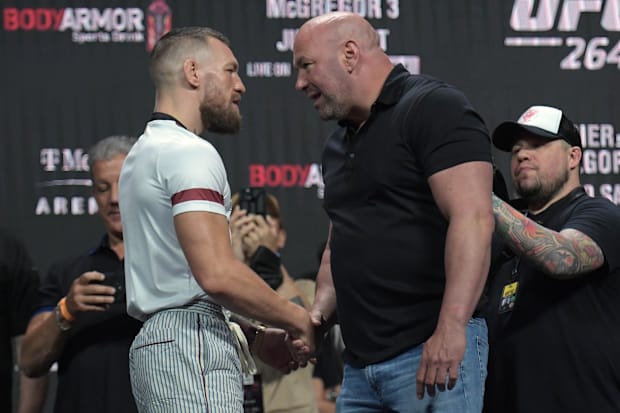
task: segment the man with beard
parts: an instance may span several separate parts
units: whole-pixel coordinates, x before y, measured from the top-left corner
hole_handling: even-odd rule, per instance
[[[308,95],[323,120],[339,120],[339,128],[327,139],[322,160],[325,193],[324,206],[331,220],[330,234],[317,277],[317,290],[311,313],[316,324],[326,327],[337,312],[345,345],[344,381],[337,400],[337,412],[481,412],[486,368],[486,324],[475,312],[488,273],[493,220],[491,203],[492,179],[491,147],[488,130],[461,90],[431,77],[409,74],[402,65],[394,65],[380,46],[378,34],[368,22],[357,14],[336,12],[313,18],[300,27],[294,45],[294,62],[298,72],[296,88]]]
[[[495,252],[488,292],[489,304],[487,311],[490,345],[489,367],[485,397],[485,413],[586,412],[608,413],[620,411],[620,254],[618,250],[618,235],[620,231],[620,209],[607,199],[587,196],[580,182],[581,140],[578,130],[560,109],[547,106],[532,106],[515,122],[504,122],[493,132],[493,143],[499,150],[511,152],[511,175],[518,194],[522,197],[522,209],[516,209],[493,195],[493,203],[497,236],[500,246]]]
[[[141,323],[127,315],[125,303],[121,293],[124,286],[122,274],[123,268],[124,246],[118,200],[118,181],[123,161],[136,139],[123,136],[112,136],[99,141],[88,151],[88,160],[93,186],[93,194],[106,232],[97,246],[82,254],[59,261],[52,265],[40,288],[37,309],[30,322],[22,343],[20,363],[23,372],[30,377],[45,377],[53,363],[58,361],[58,380],[54,411],[63,413],[82,412],[104,413],[135,412],[136,408],[129,386],[128,352],[131,342],[139,330]],[[101,281],[108,282],[114,278],[115,283],[102,286]]]
[[[240,127],[241,117],[238,105],[245,88],[238,74],[238,63],[222,34],[209,28],[190,27],[173,30],[162,37],[153,50],[150,61],[150,73],[157,89],[154,113],[143,134],[125,161],[120,180],[120,201],[125,237],[128,313],[145,322],[130,351],[130,367],[133,392],[140,412],[212,412],[241,413],[243,409],[242,373],[234,335],[230,331],[224,307],[235,313],[283,329],[276,331],[261,328],[248,337],[249,341],[276,344],[280,347],[269,355],[280,355],[280,365],[289,363],[291,356],[284,340],[285,335],[308,344],[295,348],[295,357],[313,351],[314,331],[308,312],[275,292],[255,273],[235,258],[231,245],[228,218],[231,208],[231,196],[223,161],[213,146],[198,135],[205,130],[222,133],[236,133]]]

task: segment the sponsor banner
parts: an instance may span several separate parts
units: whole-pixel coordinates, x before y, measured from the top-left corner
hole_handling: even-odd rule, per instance
[[[290,20],[307,19],[335,11],[346,11],[356,13],[368,19],[374,24],[379,37],[381,48],[387,52],[390,29],[377,27],[375,20],[398,20],[400,15],[400,7],[399,0],[340,0],[336,1],[330,0],[265,0],[265,15],[266,19]],[[277,78],[294,76],[294,70],[290,57],[289,60],[272,61],[266,60],[256,60],[248,61],[245,66],[245,75],[249,78]],[[275,52],[283,53],[292,52],[294,41],[298,28],[284,27],[281,31],[281,38],[274,41]],[[415,55],[395,55],[390,57],[393,62],[403,64],[411,73],[420,74],[420,57]]]
[[[582,169],[583,181],[590,194],[604,196],[620,206],[620,99],[618,88],[620,17],[620,0],[490,0],[442,2],[434,0],[105,0],[7,0],[0,5],[0,43],[3,47],[3,65],[0,132],[4,144],[0,159],[9,176],[0,182],[0,211],[5,222],[26,240],[39,267],[46,268],[55,258],[79,251],[99,238],[102,228],[92,194],[86,152],[96,140],[119,132],[138,137],[153,107],[154,91],[147,69],[148,55],[158,38],[175,26],[210,26],[229,37],[247,90],[240,105],[244,120],[239,136],[204,135],[222,154],[233,191],[245,186],[264,186],[280,199],[289,237],[285,253],[287,267],[296,275],[315,266],[314,247],[326,237],[328,221],[321,207],[324,189],[321,174],[321,152],[325,139],[338,125],[321,121],[308,99],[296,90],[292,49],[296,32],[307,19],[333,11],[352,11],[366,18],[377,29],[380,45],[394,63],[402,63],[410,72],[435,76],[462,89],[490,128],[514,117],[533,104],[544,104],[561,107],[580,125],[584,150]],[[501,171],[508,169],[506,154],[495,153]]]
[[[584,1],[568,0],[514,0],[512,11],[510,17],[510,28],[514,32],[503,40],[506,47],[551,48],[559,48],[568,49],[568,53],[559,61],[559,69],[564,70],[574,70],[595,71],[607,68],[620,69],[620,0],[588,0]],[[587,18],[599,25],[587,36],[581,36],[579,30]]]
[[[583,183],[588,193],[593,196],[602,196],[612,201],[617,205],[620,205],[620,182],[617,181],[620,174],[620,132],[610,123],[588,123],[579,125],[580,133],[582,138],[583,154],[581,170]]]
[[[145,43],[147,51],[151,51],[156,41],[172,28],[172,11],[164,0],[153,0],[145,10],[139,7],[117,7],[113,8],[77,7],[54,8],[36,7],[6,7],[2,9],[2,19],[3,29],[8,32],[24,31],[47,32],[51,31],[60,32],[70,32],[72,41],[77,44],[94,43]]]
[[[97,205],[92,195],[92,182],[89,175],[88,156],[84,148],[40,148],[40,179],[36,184],[36,199],[33,212],[35,216],[44,216],[55,215],[59,216],[76,215],[95,215],[98,211]]]
[[[249,182],[250,186],[272,188],[276,187],[289,188],[299,187],[316,189],[317,199],[323,199],[324,189],[324,183],[322,178],[321,167],[319,163],[303,164],[250,164],[248,168],[249,172]]]

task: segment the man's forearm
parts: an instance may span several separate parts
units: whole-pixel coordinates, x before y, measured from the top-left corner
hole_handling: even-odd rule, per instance
[[[316,278],[316,291],[311,313],[319,313],[328,324],[324,327],[328,328],[334,322],[336,311],[336,293],[331,272],[330,255],[330,251],[326,249]]]
[[[439,322],[456,322],[465,325],[471,317],[479,301],[488,273],[490,262],[491,239],[493,230],[493,217],[489,214],[484,214],[451,222],[447,231],[445,260],[446,280],[444,295],[440,313]]]
[[[42,412],[46,401],[48,382],[48,376],[46,375],[36,378],[29,378],[22,373],[20,376],[20,392],[19,405],[17,413],[38,413]]]
[[[604,261],[604,257],[598,246],[590,238],[575,230],[566,230],[566,235],[547,228],[530,219],[493,194],[493,209],[496,222],[496,231],[516,255],[525,257],[533,264],[544,272],[557,278],[565,278],[569,279],[600,267]]]
[[[236,260],[232,260],[220,265],[222,272],[211,277],[204,277],[201,286],[215,301],[234,312],[248,318],[259,321],[271,326],[283,329],[294,335],[299,334],[303,328],[307,328],[307,310],[293,303],[279,295],[253,273],[247,266]]]
[[[20,353],[20,367],[24,373],[29,377],[39,377],[48,373],[50,367],[59,357],[64,346],[66,333],[61,331],[58,326],[55,317],[54,312],[47,312],[38,315],[33,318],[23,339]]]

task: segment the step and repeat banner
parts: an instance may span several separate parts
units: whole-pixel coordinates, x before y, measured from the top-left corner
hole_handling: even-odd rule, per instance
[[[492,131],[502,120],[515,119],[531,104],[547,104],[562,107],[580,126],[584,145],[583,180],[590,194],[605,196],[620,205],[620,0],[162,0],[105,1],[101,0],[5,0],[1,3],[0,58],[0,123],[2,175],[0,182],[0,223],[14,230],[26,243],[43,273],[54,260],[95,246],[104,230],[92,196],[86,154],[93,142],[110,135],[139,136],[153,107],[154,93],[147,71],[148,54],[156,40],[173,26],[202,25],[218,29],[230,38],[247,90],[241,104],[244,120],[239,136],[204,135],[217,147],[226,163],[233,192],[246,185],[264,186],[280,199],[289,238],[282,257],[296,277],[316,268],[316,249],[326,236],[328,221],[322,209],[323,186],[319,161],[324,140],[335,124],[321,122],[308,100],[294,89],[295,71],[292,65],[292,45],[297,29],[307,19],[333,10],[353,11],[367,18],[380,34],[381,44],[394,61],[402,63],[412,72],[433,75],[462,88]],[[496,152],[496,163],[508,179],[507,154]]]

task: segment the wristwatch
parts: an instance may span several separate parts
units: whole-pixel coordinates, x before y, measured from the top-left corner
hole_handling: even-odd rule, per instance
[[[263,337],[266,329],[265,325],[259,325],[255,326],[252,326],[247,338],[248,340],[248,344],[249,348],[252,352],[259,349],[262,344]]]
[[[327,400],[331,402],[335,402],[338,396],[338,391],[334,389],[330,389],[328,392],[327,390],[325,396],[326,400]]]
[[[55,307],[55,311],[54,309],[56,323],[59,329],[63,332],[68,331],[71,327],[71,323],[63,317],[60,308],[60,304],[59,304]]]

